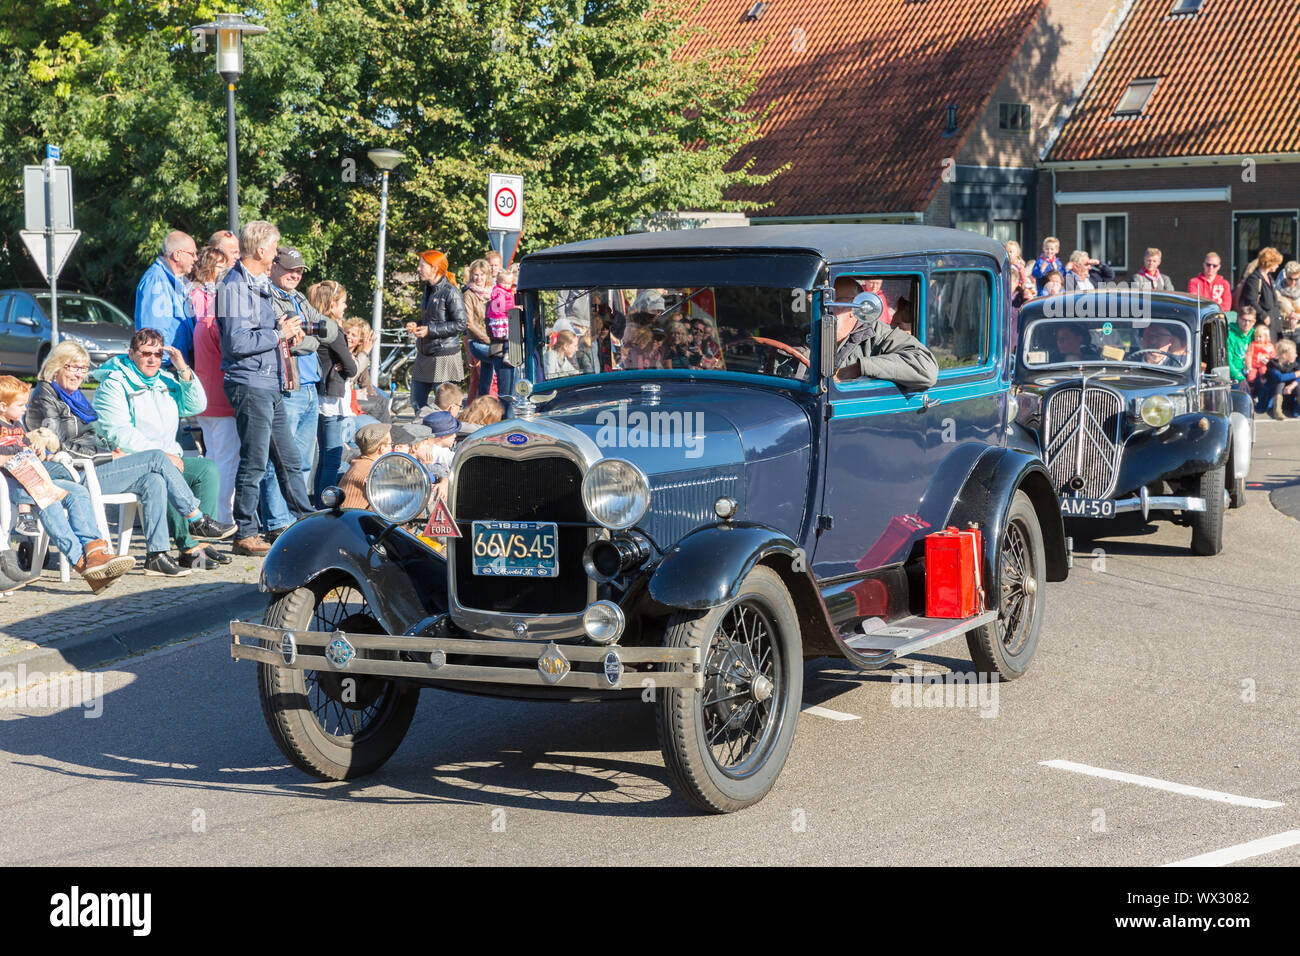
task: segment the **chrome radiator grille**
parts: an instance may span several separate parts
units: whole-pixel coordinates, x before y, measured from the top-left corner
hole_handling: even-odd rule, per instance
[[[1107,389],[1092,387],[1084,391],[1079,388],[1064,388],[1053,393],[1048,400],[1043,416],[1043,457],[1058,494],[1103,499],[1112,493],[1118,467],[1119,435],[1123,404],[1119,395]],[[1070,483],[1076,476],[1084,480],[1081,488],[1073,488]]]

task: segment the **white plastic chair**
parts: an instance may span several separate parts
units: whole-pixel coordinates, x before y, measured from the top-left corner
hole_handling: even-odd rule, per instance
[[[86,487],[90,496],[101,537],[112,546],[106,514],[106,506],[118,506],[118,545],[115,552],[119,556],[127,556],[136,517],[140,512],[140,500],[136,494],[127,492],[110,494],[102,494],[92,460],[84,459],[72,459],[74,474],[78,474],[80,482]]]

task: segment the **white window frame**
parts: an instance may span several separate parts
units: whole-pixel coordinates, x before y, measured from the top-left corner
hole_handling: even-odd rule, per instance
[[[1161,81],[1161,77],[1141,77],[1130,81],[1120,99],[1113,110],[1112,117],[1135,117],[1142,116],[1150,100]],[[1136,92],[1136,88],[1141,86],[1148,86],[1146,94],[1136,109],[1122,109],[1124,102]]]
[[[1127,254],[1129,246],[1129,225],[1127,212],[1108,212],[1099,213],[1078,214],[1076,218],[1076,249],[1086,249],[1090,254],[1098,257],[1117,273],[1127,273]],[[1104,257],[1105,248],[1106,224],[1107,218],[1122,218],[1124,222],[1124,261],[1118,264],[1107,261]],[[1083,230],[1084,222],[1096,222],[1100,223],[1103,248],[1100,256],[1097,250],[1089,249],[1084,245]]]

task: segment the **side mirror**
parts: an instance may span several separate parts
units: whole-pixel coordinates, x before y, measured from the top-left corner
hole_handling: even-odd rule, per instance
[[[525,351],[524,316],[523,308],[513,307],[508,312],[508,330],[506,360],[509,365],[518,369],[524,365]]]
[[[36,321],[29,315],[23,314],[16,317],[15,321],[20,325],[34,328],[38,327]]]
[[[1215,380],[1224,383],[1231,383],[1230,369],[1226,366],[1219,366],[1211,369],[1209,373],[1210,377]]]

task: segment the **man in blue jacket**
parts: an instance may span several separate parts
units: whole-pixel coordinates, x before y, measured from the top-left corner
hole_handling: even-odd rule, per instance
[[[240,458],[236,476],[233,515],[238,528],[232,550],[237,554],[265,555],[271,545],[258,534],[259,488],[269,460],[274,461],[281,492],[294,519],[312,511],[302,473],[300,457],[290,426],[286,396],[298,388],[296,369],[289,350],[303,338],[302,321],[297,315],[277,316],[268,272],[278,252],[279,233],[271,223],[259,220],[248,223],[240,233],[241,258],[218,285],[216,320],[220,336],[225,393],[235,413],[236,427],[240,442]]]
[[[164,345],[177,348],[188,363],[193,363],[193,338],[195,319],[188,277],[193,268],[197,254],[196,242],[186,233],[174,230],[164,238],[161,253],[143,275],[135,290],[134,329],[155,328],[163,335]],[[170,359],[165,364],[170,367]]]

